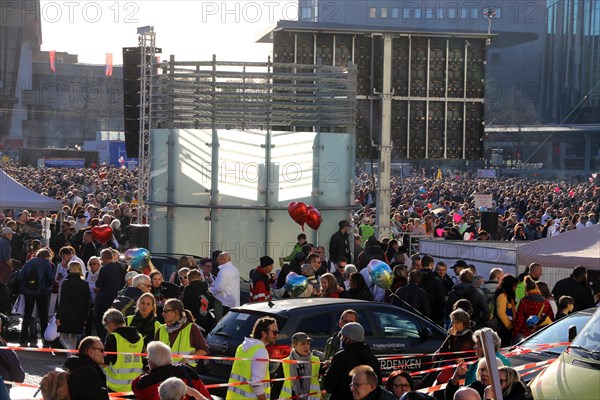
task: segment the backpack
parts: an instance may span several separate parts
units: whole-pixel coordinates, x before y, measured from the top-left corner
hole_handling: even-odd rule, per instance
[[[28,289],[34,291],[38,289],[40,285],[38,273],[37,268],[36,268],[32,266],[27,276],[25,286]]]
[[[51,371],[42,377],[40,384],[40,389],[44,400],[70,400],[71,398],[68,386],[68,382],[70,373],[66,371]]]
[[[136,300],[126,295],[120,294],[115,299],[113,302],[112,307],[120,311],[123,315],[125,317],[132,315],[135,313]]]

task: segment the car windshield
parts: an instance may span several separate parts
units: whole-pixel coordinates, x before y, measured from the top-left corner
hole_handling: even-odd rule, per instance
[[[600,355],[600,309],[598,309],[592,318],[589,322],[580,332],[574,340],[571,345],[573,347],[580,348],[595,354]]]
[[[575,313],[559,320],[546,328],[532,335],[519,344],[518,346],[533,350],[541,344],[546,344],[564,342],[568,342],[568,333],[569,327],[573,325],[577,327],[577,331],[580,332],[583,327],[590,319],[590,314],[586,313]],[[566,346],[560,346],[552,347],[550,351],[560,354]]]

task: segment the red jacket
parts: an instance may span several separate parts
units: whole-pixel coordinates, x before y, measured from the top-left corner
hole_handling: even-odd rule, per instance
[[[263,267],[258,266],[251,274],[251,294],[249,302],[267,301],[272,299],[270,288],[273,281]]]
[[[158,389],[161,383],[171,377],[177,377],[183,380],[189,386],[193,387],[206,397],[210,399],[211,395],[205,387],[199,376],[194,369],[186,365],[168,365],[153,369],[146,373],[139,376],[132,383],[132,389],[137,400],[160,400]],[[189,399],[187,396],[183,399]]]
[[[528,327],[526,323],[527,320],[530,316],[535,315],[540,317],[540,323],[544,321],[548,317],[552,320],[554,320],[554,314],[550,304],[546,299],[542,297],[539,291],[531,291],[520,302],[517,309],[516,315],[513,321],[514,336],[523,335],[521,336],[526,337],[537,331],[537,326],[532,327]]]

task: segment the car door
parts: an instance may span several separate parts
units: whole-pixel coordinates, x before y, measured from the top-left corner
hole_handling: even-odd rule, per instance
[[[382,307],[369,310],[369,315],[373,328],[376,333],[372,341],[367,340],[376,355],[380,360],[382,372],[387,375],[396,369],[400,369],[411,372],[429,368],[430,356],[419,357],[395,358],[393,356],[416,354],[430,354],[437,350],[443,341],[443,337],[430,329],[426,328],[425,324],[416,316],[391,307]]]

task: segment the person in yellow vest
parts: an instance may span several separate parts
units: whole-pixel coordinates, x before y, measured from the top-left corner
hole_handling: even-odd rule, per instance
[[[297,332],[292,337],[292,351],[289,357],[283,359],[282,367],[285,378],[282,389],[280,394],[280,398],[300,397],[309,400],[321,400],[321,393],[319,380],[320,360],[318,357],[312,355],[310,349],[312,339],[305,332]],[[290,377],[302,377],[298,379],[289,380]],[[298,361],[298,363],[289,363],[288,360]]]
[[[129,327],[125,325],[125,320],[121,312],[113,308],[109,308],[103,315],[102,322],[108,333],[104,345],[105,352],[116,352],[119,354],[105,354],[105,365],[104,370],[106,374],[108,388],[114,392],[127,392],[131,391],[131,382],[138,376],[143,373],[143,364],[141,355],[135,355],[143,352],[144,344],[144,340],[142,336],[135,327]]]
[[[235,355],[236,359],[233,364],[226,396],[226,400],[250,399],[269,400],[271,386],[269,382],[260,382],[270,379],[269,364],[267,360],[269,356],[265,346],[274,344],[279,333],[277,323],[275,319],[271,317],[264,317],[257,320],[254,326],[250,337],[245,337],[243,343],[238,346]]]
[[[171,347],[173,354],[199,356],[204,356],[208,355],[208,345],[198,325],[194,323],[194,318],[189,310],[185,310],[182,302],[177,299],[170,299],[165,302],[162,313],[164,318],[165,324],[161,325],[156,334],[156,340],[160,341]],[[181,357],[173,356],[174,362],[187,363],[193,367],[197,365],[198,359],[188,359]]]

